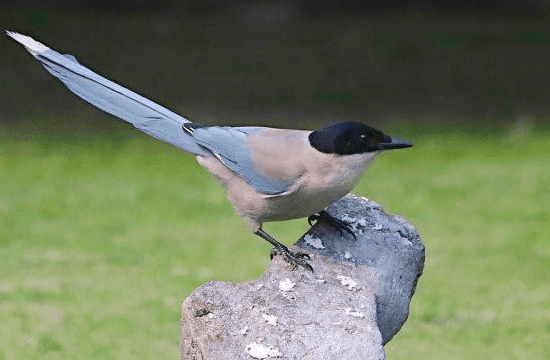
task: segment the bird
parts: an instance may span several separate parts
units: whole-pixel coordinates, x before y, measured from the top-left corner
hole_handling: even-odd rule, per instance
[[[189,120],[144,97],[101,76],[79,63],[74,56],[60,53],[26,35],[6,30],[6,34],[22,45],[51,74],[62,82],[71,92],[100,109],[131,124],[138,130],[174,146],[195,157],[198,163],[209,171],[226,190],[228,198],[236,210],[246,221],[251,231],[272,245],[271,259],[278,254],[295,267],[300,266],[312,271],[309,254],[301,252],[294,252],[263,230],[263,223],[308,217],[309,224],[322,218],[339,229],[353,233],[347,223],[329,214],[325,209],[330,203],[348,194],[358,182],[367,167],[381,151],[406,148],[414,145],[409,141],[388,135],[365,124],[350,121],[334,123],[314,131],[253,126],[206,126]]]

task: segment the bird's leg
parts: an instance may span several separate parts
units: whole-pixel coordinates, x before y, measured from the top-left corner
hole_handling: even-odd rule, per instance
[[[347,223],[331,215],[323,209],[322,211],[317,214],[311,215],[308,218],[308,223],[312,226],[314,221],[316,222],[322,219],[328,222],[330,225],[339,229],[341,235],[343,235],[343,230],[351,234],[356,241],[356,237],[351,226]]]
[[[311,266],[306,260],[309,260],[310,258],[308,254],[300,252],[292,252],[284,245],[275,239],[260,228],[260,229],[255,232],[255,234],[261,237],[265,240],[272,244],[274,247],[272,250],[270,256],[272,260],[275,255],[283,255],[284,259],[295,267],[292,269],[295,270],[298,265],[304,267],[304,268],[313,272],[313,268]]]

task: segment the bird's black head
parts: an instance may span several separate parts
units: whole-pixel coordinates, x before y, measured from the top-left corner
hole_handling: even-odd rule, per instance
[[[404,148],[412,146],[412,142],[386,135],[380,131],[360,123],[350,122],[341,122],[320,129],[309,134],[309,141],[312,147],[323,153],[331,153],[341,155],[347,155],[394,149]]]

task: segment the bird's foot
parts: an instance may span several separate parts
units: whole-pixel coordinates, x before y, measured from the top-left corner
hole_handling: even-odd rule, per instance
[[[282,255],[284,260],[293,265],[293,269],[294,271],[299,265],[310,271],[313,272],[313,268],[311,266],[306,260],[310,260],[310,256],[308,254],[301,252],[294,252],[290,251],[287,247],[283,245],[282,247],[273,247],[270,256],[271,260],[275,255]]]
[[[323,209],[322,211],[317,214],[311,215],[308,218],[308,223],[313,227],[313,223],[318,221],[322,219],[328,222],[332,226],[336,228],[340,231],[340,235],[342,236],[344,231],[345,231],[352,235],[355,240],[357,240],[351,225],[331,215]]]

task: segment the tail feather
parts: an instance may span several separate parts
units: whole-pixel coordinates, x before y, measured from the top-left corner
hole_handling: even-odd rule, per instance
[[[68,89],[84,100],[104,111],[130,123],[139,130],[162,141],[173,145],[189,153],[196,155],[203,154],[205,150],[195,143],[192,137],[187,135],[182,128],[183,124],[188,123],[188,120],[150,100],[143,97],[101,76],[82,65],[71,55],[62,55],[28,36],[13,32],[6,31],[7,35],[23,45],[42,65],[47,71],[64,83]]]

